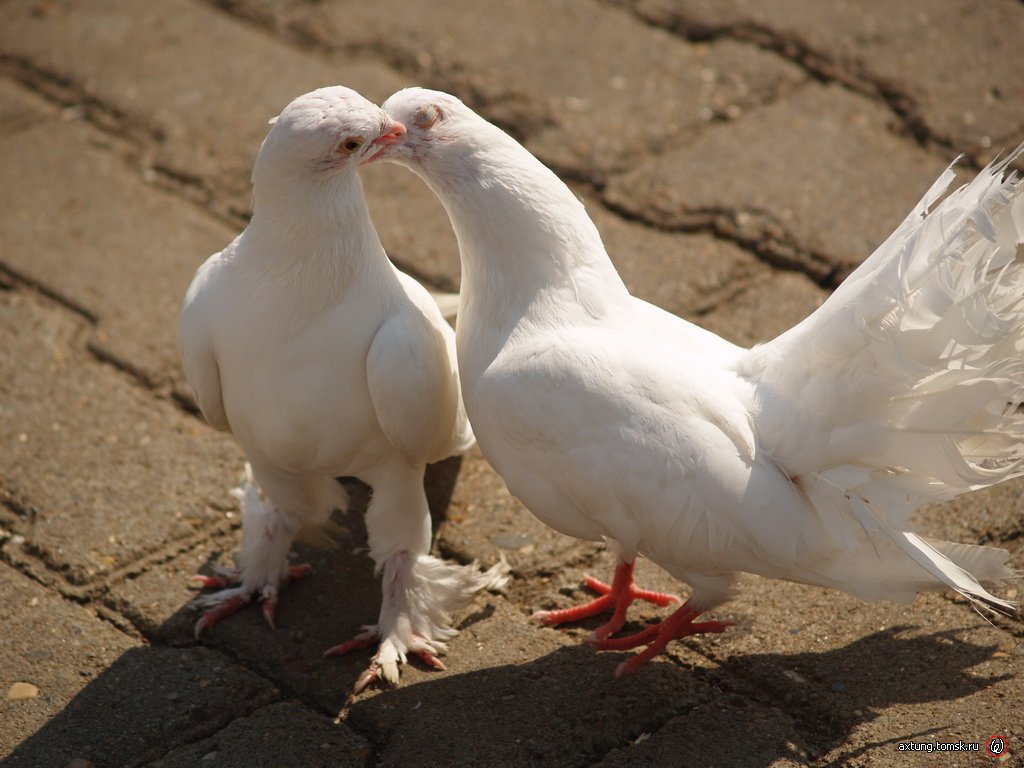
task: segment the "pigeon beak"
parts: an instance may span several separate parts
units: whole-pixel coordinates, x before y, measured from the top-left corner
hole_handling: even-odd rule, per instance
[[[401,142],[407,133],[406,127],[400,122],[394,121],[389,128],[376,139],[371,142],[371,146],[381,148],[362,163],[364,165],[374,161],[381,157],[386,151],[388,146],[397,144]]]
[[[395,121],[388,130],[371,143],[374,145],[381,146],[392,145],[400,142],[407,133],[406,127],[400,122]]]

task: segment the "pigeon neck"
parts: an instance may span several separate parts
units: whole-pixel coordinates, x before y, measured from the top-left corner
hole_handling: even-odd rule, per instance
[[[583,315],[602,316],[629,295],[604,248],[599,233],[575,194],[553,173],[518,144],[477,151],[470,173],[463,173],[456,179],[434,178],[432,184],[449,213],[460,245],[464,302],[459,314],[477,315],[491,324],[508,325],[533,316],[555,323],[562,317],[567,323]]]
[[[353,173],[326,179],[319,183],[305,180],[299,183],[280,182],[268,187],[254,186],[254,213],[244,236],[253,247],[245,249],[255,266],[271,274],[278,274],[292,282],[315,284],[322,290],[336,294],[365,272],[391,268],[371,220],[359,177]]]

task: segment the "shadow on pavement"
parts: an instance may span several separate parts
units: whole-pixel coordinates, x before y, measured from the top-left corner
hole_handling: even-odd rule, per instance
[[[840,746],[855,728],[892,704],[958,700],[992,681],[973,677],[968,670],[991,658],[995,648],[956,640],[952,631],[916,634],[898,628],[881,631],[831,651],[793,654],[761,654],[730,657],[719,667],[656,662],[619,681],[612,674],[625,653],[596,653],[584,644],[565,647],[523,663],[498,665],[462,674],[433,673],[425,680],[359,698],[349,712],[348,723],[373,743],[373,764],[419,766],[524,765],[528,766],[686,764],[766,767],[782,757],[800,763]],[[146,765],[184,744],[194,744],[275,701],[299,701],[327,716],[336,714],[369,659],[370,651],[324,660],[321,652],[375,621],[380,587],[364,549],[363,514],[368,495],[364,485],[349,513],[337,516],[338,548],[304,548],[299,555],[314,565],[314,575],[290,584],[282,593],[276,632],[266,628],[257,606],[250,606],[210,630],[197,645],[191,634],[196,615],[190,604],[182,604],[149,639],[152,645],[130,650],[82,690],[67,707],[13,752],[3,766],[121,767]],[[366,765],[367,744],[340,725],[337,738],[323,738],[325,765]],[[446,462],[428,481],[436,527],[450,499],[459,464]],[[309,730],[307,720],[297,716],[295,728],[250,765],[286,765],[272,753],[293,757]],[[461,628],[494,620],[494,606],[482,607],[463,622]],[[310,710],[279,705],[275,712],[306,712]]]

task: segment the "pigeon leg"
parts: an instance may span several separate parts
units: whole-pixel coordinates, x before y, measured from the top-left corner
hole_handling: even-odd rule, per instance
[[[694,622],[701,612],[687,602],[671,615],[658,623],[650,626],[636,634],[622,638],[606,639],[590,643],[599,650],[620,650],[647,644],[647,647],[618,666],[615,673],[616,677],[633,673],[641,666],[664,651],[670,641],[696,634],[707,633],[720,633],[733,626],[735,622],[725,621]]]
[[[677,596],[637,588],[633,582],[634,561],[621,562],[616,566],[613,583],[609,585],[589,576],[584,577],[586,585],[601,596],[584,604],[561,610],[535,612],[532,617],[550,626],[570,621],[576,621],[611,610],[614,614],[609,621],[596,629],[591,636],[591,640],[602,640],[619,631],[625,623],[627,610],[633,601],[639,599],[661,606],[681,602]]]

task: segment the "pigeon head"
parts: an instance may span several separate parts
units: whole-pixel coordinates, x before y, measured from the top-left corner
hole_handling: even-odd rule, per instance
[[[352,171],[376,158],[385,147],[400,140],[406,132],[405,126],[393,120],[380,109],[353,90],[340,86],[319,88],[296,98],[272,122],[272,127],[261,147],[254,171],[254,183],[258,184],[261,176],[268,175],[280,180],[281,176],[321,179]]]
[[[443,92],[414,87],[402,90],[389,97],[382,107],[390,118],[405,125],[408,129],[405,135],[385,148],[379,158],[408,166],[414,170],[427,166],[435,166],[435,170],[459,165],[458,160],[467,158],[479,149],[508,139],[503,132],[479,116],[456,97]]]

